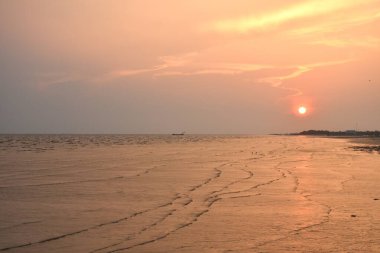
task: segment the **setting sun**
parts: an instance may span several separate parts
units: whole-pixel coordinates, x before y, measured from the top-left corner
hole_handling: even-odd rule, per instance
[[[298,113],[302,115],[303,115],[307,112],[307,108],[303,106],[300,106],[298,109]]]

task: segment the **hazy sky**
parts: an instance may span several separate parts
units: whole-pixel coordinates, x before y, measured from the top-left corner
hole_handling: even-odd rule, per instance
[[[0,133],[168,133],[186,131],[190,133],[258,133],[291,132],[309,129],[350,129],[371,130],[380,129],[380,0],[265,0],[207,0],[180,1],[176,0],[0,0]],[[308,108],[307,114],[301,118],[295,111],[300,104]]]

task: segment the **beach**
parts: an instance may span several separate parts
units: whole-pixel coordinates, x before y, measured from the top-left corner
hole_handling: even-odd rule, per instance
[[[337,139],[299,136],[187,135],[181,136],[155,135],[0,135],[0,251],[11,252],[292,252],[380,252],[380,154],[356,149],[351,146],[365,146],[370,144],[355,143],[343,138]]]

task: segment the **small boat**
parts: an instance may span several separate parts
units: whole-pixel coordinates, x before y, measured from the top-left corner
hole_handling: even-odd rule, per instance
[[[185,135],[185,132],[180,132],[182,133],[172,133],[173,136],[180,136]]]

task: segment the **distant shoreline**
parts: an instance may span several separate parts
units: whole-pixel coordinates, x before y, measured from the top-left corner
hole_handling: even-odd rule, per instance
[[[373,137],[377,138],[380,137],[380,131],[358,131],[354,130],[338,131],[318,130],[308,130],[306,131],[301,131],[303,132],[288,134],[291,135],[297,135],[312,136],[333,137],[345,137],[343,138],[350,137],[356,138],[358,137],[362,137],[369,138]]]
[[[369,152],[369,153],[376,152],[380,153],[380,131],[357,131],[355,130],[339,131],[315,130],[306,130],[308,131],[303,131],[299,133],[288,134],[288,136],[305,136],[309,137],[332,138],[337,138],[346,139],[350,142],[354,144],[363,144],[360,146],[351,146],[350,148],[356,151]]]

